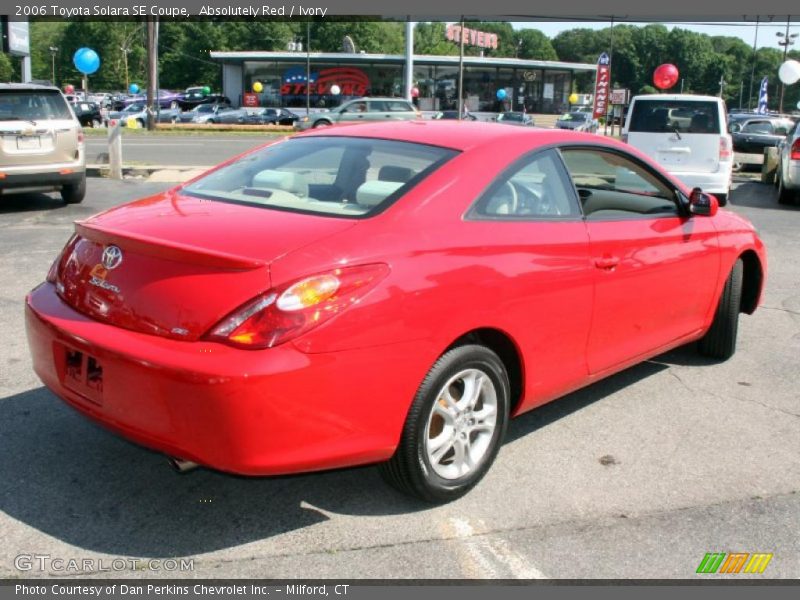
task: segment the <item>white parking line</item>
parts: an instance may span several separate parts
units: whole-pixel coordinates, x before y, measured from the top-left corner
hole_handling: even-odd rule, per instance
[[[506,541],[501,539],[490,539],[485,536],[475,536],[475,530],[467,518],[451,517],[445,527],[459,542],[457,549],[464,574],[468,578],[496,578],[504,576],[508,573],[514,578],[521,579],[547,579],[547,576],[534,566],[522,555],[511,549]]]

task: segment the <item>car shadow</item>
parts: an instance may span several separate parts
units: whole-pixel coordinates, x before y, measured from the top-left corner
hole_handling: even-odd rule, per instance
[[[67,206],[56,192],[51,194],[39,193],[24,193],[4,195],[0,195],[0,214],[11,213],[40,211],[64,208]]]
[[[797,205],[782,205],[777,202],[777,191],[772,185],[759,182],[751,181],[740,185],[732,192],[729,198],[729,203],[735,206],[786,211],[797,210]]]
[[[83,418],[44,388],[36,388],[1,400],[4,418],[0,422],[0,509],[14,519],[73,546],[113,555],[159,558],[194,555],[229,548],[298,530],[328,520],[327,513],[368,516],[401,514],[433,509],[431,505],[403,496],[382,482],[375,466],[283,477],[247,478],[201,469],[181,475],[170,469],[164,456],[127,442]],[[507,443],[529,434],[675,364],[696,364],[693,350],[682,348],[631,368],[516,418],[509,424]]]
[[[432,507],[404,496],[383,485],[375,466],[304,475],[266,478],[238,477],[203,469],[180,475],[170,468],[164,456],[129,443],[86,420],[42,387],[0,400],[4,414],[0,426],[0,510],[18,521],[76,547],[114,555],[148,557],[188,556],[242,545],[327,521],[326,511],[357,515],[381,515],[407,513]]]

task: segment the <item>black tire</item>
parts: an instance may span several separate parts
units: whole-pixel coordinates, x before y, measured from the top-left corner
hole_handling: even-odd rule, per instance
[[[137,119],[136,121],[139,128],[145,128],[146,126],[146,125],[145,121],[141,119]]]
[[[321,120],[314,123],[313,128],[316,128],[330,126],[333,124],[329,121],[325,120]]]
[[[795,193],[789,190],[784,186],[782,178],[779,178],[778,185],[778,190],[777,194],[778,198],[778,203],[782,205],[790,205],[794,203],[795,197]]]
[[[94,119],[93,121],[92,119],[91,126],[93,128],[99,128],[102,126],[102,122],[100,120]]]
[[[407,416],[400,442],[393,457],[379,468],[385,481],[402,492],[432,503],[442,503],[452,501],[465,494],[480,481],[492,464],[502,443],[507,427],[510,397],[510,389],[507,372],[502,362],[494,352],[481,345],[463,345],[450,350],[440,357],[429,371],[419,388]],[[428,435],[434,426],[434,406],[442,397],[445,387],[449,390],[454,390],[458,383],[447,384],[465,372],[476,372],[486,377],[493,387],[495,404],[494,423],[488,442],[476,462],[465,475],[454,477],[443,477],[435,471],[428,456]],[[436,466],[441,469],[448,459],[455,465],[458,430],[453,426],[452,440]],[[482,384],[480,398],[475,406],[481,405],[479,412],[491,404],[490,396],[483,396],[485,388]],[[477,438],[473,438],[473,429],[466,433],[460,433],[469,449]],[[469,419],[467,426],[473,425],[478,419]]]
[[[729,194],[725,193],[726,194],[714,194],[718,201],[718,203],[720,207],[724,207],[726,206],[728,202],[728,198]]]
[[[743,280],[743,261],[739,258],[734,265],[724,286],[711,327],[699,343],[698,348],[701,355],[721,360],[727,360],[735,353],[738,328],[738,320],[740,311]]]
[[[67,204],[77,204],[82,202],[86,193],[86,178],[85,174],[78,183],[66,185],[63,186],[60,193],[63,201]]]

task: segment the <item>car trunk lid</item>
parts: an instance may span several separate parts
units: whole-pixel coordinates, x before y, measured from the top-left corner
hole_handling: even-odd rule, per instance
[[[100,321],[135,331],[186,341],[197,340],[231,310],[270,288],[269,266],[271,262],[293,250],[354,226],[353,221],[300,214],[199,199],[174,193],[168,193],[114,209],[85,221],[76,223],[76,234],[65,250],[58,264],[56,285],[61,298],[78,311]]]

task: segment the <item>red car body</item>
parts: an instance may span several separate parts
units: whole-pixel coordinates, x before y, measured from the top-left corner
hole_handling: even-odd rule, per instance
[[[386,210],[364,219],[335,218],[203,200],[183,193],[183,186],[106,212],[76,224],[76,236],[54,266],[50,278],[27,296],[27,331],[36,374],[54,393],[94,421],[144,446],[222,471],[252,475],[284,474],[386,461],[397,448],[412,398],[436,359],[458,340],[476,330],[495,345],[510,371],[512,417],[662,352],[702,337],[710,326],[728,273],[740,257],[745,267],[742,312],[753,313],[760,299],[766,268],[765,250],[750,223],[725,209],[712,216],[675,215],[621,220],[480,221],[464,218],[477,197],[520,156],[538,149],[569,146],[607,148],[635,158],[687,195],[691,192],[642,154],[619,142],[585,134],[444,121],[334,127],[297,138],[340,136],[397,140],[455,149],[457,154],[425,177]],[[234,310],[269,289],[280,289],[304,277],[350,265],[387,265],[380,281],[354,303],[319,326],[275,347],[252,351],[207,338],[207,332]],[[104,274],[104,287],[86,285],[109,243],[126,254],[120,269]]]

